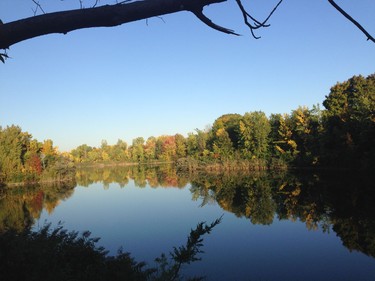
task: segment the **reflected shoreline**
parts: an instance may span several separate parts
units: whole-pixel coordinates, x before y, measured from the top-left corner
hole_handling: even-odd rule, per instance
[[[0,193],[0,233],[9,230],[21,231],[32,226],[40,217],[43,210],[52,213],[62,200],[67,200],[73,195],[75,186],[89,187],[95,183],[102,183],[105,190],[114,184],[124,189],[131,181],[137,188],[189,188],[192,200],[200,202],[201,207],[210,204],[218,204],[223,210],[233,213],[239,218],[246,218],[251,224],[270,225],[276,220],[302,221],[308,230],[314,230],[321,229],[324,233],[332,230],[341,238],[343,245],[351,251],[358,251],[375,258],[375,205],[375,192],[372,186],[374,179],[373,175],[362,174],[334,173],[326,171],[300,171],[267,172],[263,171],[251,173],[232,172],[228,173],[180,172],[174,165],[134,165],[130,166],[112,166],[76,169],[75,182],[66,182],[23,187],[1,188]]]

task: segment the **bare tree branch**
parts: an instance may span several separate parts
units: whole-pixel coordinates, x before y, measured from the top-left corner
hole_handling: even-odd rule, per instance
[[[34,13],[34,16],[36,16],[38,9],[44,14],[46,14],[39,2],[35,0],[32,0],[32,1],[36,6],[35,10],[33,9],[32,9]]]
[[[346,18],[351,22],[363,33],[367,36],[367,40],[369,40],[375,43],[375,41],[374,37],[370,35],[368,31],[352,17],[337,4],[332,0],[328,0],[329,3],[337,10]]]
[[[208,5],[225,2],[228,0],[145,0],[141,1],[125,0],[121,1],[115,0],[115,4],[98,6],[99,0],[93,0],[93,7],[85,9],[83,7],[83,0],[79,0],[81,9],[51,13],[45,13],[38,0],[32,0],[36,7],[34,11],[35,16],[3,24],[0,20],[0,49],[7,49],[12,45],[28,39],[48,34],[57,33],[65,34],[74,30],[85,28],[100,27],[110,27],[119,25],[152,17],[159,17],[163,15],[184,11],[192,12],[196,17],[208,26],[216,30],[228,34],[239,35],[232,30],[218,25],[213,22],[203,14],[203,8]],[[260,21],[251,15],[242,4],[243,0],[236,0],[237,5],[242,13],[245,25],[249,27],[252,35],[256,39],[261,38],[255,35],[254,31],[262,27],[269,27],[268,21],[284,0],[279,0],[278,4],[274,7],[265,20]],[[375,39],[369,33],[369,32],[332,0],[327,1],[346,18],[361,30],[367,37],[367,39],[375,43]],[[1,61],[6,58],[6,54],[0,53],[0,57]],[[35,15],[39,9],[43,14]]]
[[[159,19],[164,23],[166,23],[164,19],[162,18],[164,17],[158,16],[155,17]],[[148,27],[148,19],[146,19],[146,24]]]
[[[242,13],[245,25],[248,26],[251,32],[252,36],[256,39],[260,39],[261,37],[255,35],[254,30],[258,29],[262,27],[268,27],[271,25],[267,24],[268,21],[283,1],[284,0],[280,0],[276,6],[275,6],[266,19],[262,22],[259,21],[249,14],[243,5],[241,1],[242,0],[236,0],[237,4],[240,9],[240,10]],[[254,23],[255,24],[251,24],[248,19],[251,19]]]
[[[163,17],[159,16],[156,17],[159,18],[163,23],[167,23],[166,22]]]
[[[194,13],[205,6],[216,3],[221,3],[228,0],[145,0],[133,2],[122,1],[117,4],[107,5],[91,8],[81,9],[51,13],[40,15],[11,22],[0,25],[0,49],[5,49],[16,43],[32,38],[48,34],[57,33],[65,34],[71,31],[84,28],[99,27],[110,27],[119,25],[130,22],[157,16],[184,11],[189,11]]]
[[[116,0],[116,4],[120,4],[119,5],[129,2],[133,1],[131,0],[127,0],[119,2]]]
[[[96,0],[93,6],[91,7],[95,8],[100,1],[101,0]]]
[[[203,7],[192,11],[196,16],[197,18],[210,27],[218,31],[228,34],[236,35],[240,35],[236,33],[232,30],[225,28],[214,23],[208,18],[203,14]]]

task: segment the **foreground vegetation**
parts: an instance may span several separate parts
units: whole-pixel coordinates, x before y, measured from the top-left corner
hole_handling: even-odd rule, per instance
[[[211,224],[199,223],[195,229],[190,232],[186,245],[175,247],[168,257],[164,254],[154,260],[158,263],[158,267],[147,267],[145,263],[136,261],[120,248],[116,256],[109,256],[107,251],[102,247],[97,246],[98,238],[90,238],[91,233],[87,231],[80,234],[74,231],[69,232],[60,226],[52,230],[48,224],[37,231],[31,231],[27,229],[19,233],[9,231],[0,235],[0,274],[3,280],[22,280],[39,281],[48,280],[64,281],[68,280],[75,281],[103,281],[110,280],[145,281],[149,280],[164,281],[182,280],[180,273],[182,266],[201,259],[198,254],[202,253],[203,240],[202,236],[209,233],[221,221],[221,217]],[[202,280],[201,277],[188,280]]]
[[[247,170],[284,169],[291,167],[323,167],[369,169],[375,169],[375,96],[375,74],[365,77],[355,76],[332,87],[329,94],[323,102],[325,111],[316,106],[311,109],[300,106],[289,114],[272,114],[268,117],[261,111],[248,112],[243,115],[237,114],[226,114],[215,120],[212,127],[191,133],[186,137],[180,134],[168,136],[150,137],[145,141],[142,137],[135,138],[130,146],[121,139],[114,145],[110,145],[104,140],[99,148],[83,144],[74,149],[69,153],[59,153],[51,140],[37,141],[28,133],[15,126],[0,128],[0,184],[15,182],[63,181],[73,177],[75,164],[90,165],[100,163],[109,163],[113,164],[128,162],[136,163],[167,162],[176,162],[180,169],[191,170],[201,169],[218,170]]]

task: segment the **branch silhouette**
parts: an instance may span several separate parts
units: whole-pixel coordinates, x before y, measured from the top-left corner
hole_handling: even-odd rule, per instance
[[[367,36],[367,40],[369,40],[375,43],[375,40],[373,36],[360,24],[351,16],[344,10],[335,2],[332,0],[328,0],[329,3],[337,10],[347,19],[351,22],[363,33]]]
[[[74,30],[86,28],[99,27],[111,27],[120,25],[131,22],[183,11],[191,12],[202,22],[213,29],[227,34],[238,35],[235,31],[221,26],[214,23],[208,17],[203,14],[203,8],[208,5],[222,3],[229,0],[148,0],[131,2],[131,0],[117,1],[115,4],[98,6],[99,0],[95,1],[92,7],[88,8],[83,8],[81,2],[81,8],[79,9],[49,13],[45,13],[38,0],[32,0],[36,7],[34,10],[34,16],[7,23],[0,22],[0,49],[7,49],[14,44],[33,38],[44,35],[56,33],[66,34]],[[243,0],[235,0],[242,14],[245,25],[249,28],[251,33],[254,38],[259,39],[260,37],[255,35],[254,31],[260,28],[264,28],[269,27],[268,21],[284,0],[279,0],[265,20],[261,21],[256,19],[243,4]],[[328,0],[328,2],[363,33],[367,36],[367,40],[371,41],[375,43],[374,37],[357,21],[332,0]],[[6,53],[0,53],[0,60],[3,62],[7,58]],[[36,16],[37,10],[41,10],[42,14]]]

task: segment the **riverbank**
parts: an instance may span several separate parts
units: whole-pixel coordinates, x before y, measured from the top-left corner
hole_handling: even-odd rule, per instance
[[[77,163],[76,166],[78,168],[95,168],[114,167],[124,167],[128,166],[147,165],[153,166],[157,165],[172,164],[176,163],[173,161],[158,161],[154,160],[156,161],[133,162],[98,162],[92,163],[88,162],[84,163]]]
[[[47,185],[53,185],[57,184],[58,185],[70,183],[75,183],[75,174],[70,177],[61,179],[46,179],[29,181],[17,182],[0,183],[0,188],[8,188],[21,187],[28,186]]]
[[[279,170],[288,170],[288,167],[286,163],[278,159],[273,159],[269,161],[262,159],[253,159],[249,160],[241,159],[236,160],[214,161],[205,161],[192,158],[180,158],[176,163],[176,165],[179,170],[192,171],[222,172],[229,171],[256,171]]]

